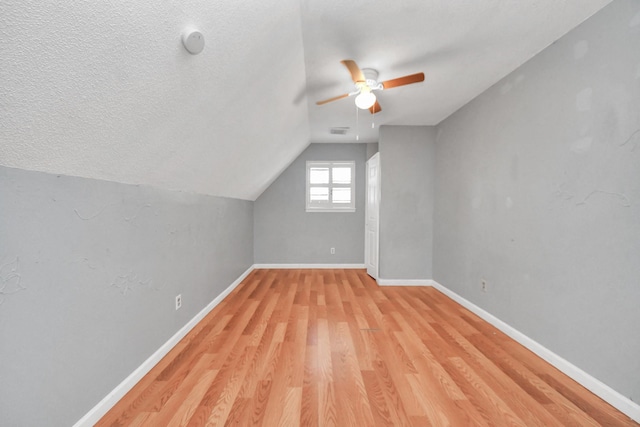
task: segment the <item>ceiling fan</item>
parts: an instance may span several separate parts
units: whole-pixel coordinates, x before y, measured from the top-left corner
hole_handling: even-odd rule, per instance
[[[349,71],[355,86],[355,90],[349,93],[344,94],[321,101],[316,102],[317,105],[322,105],[348,97],[356,95],[355,103],[358,108],[367,109],[373,114],[380,112],[381,108],[373,92],[379,90],[383,90],[424,81],[424,73],[421,72],[381,82],[377,82],[378,74],[376,70],[366,68],[360,69],[354,60],[342,60],[341,63],[345,65]]]

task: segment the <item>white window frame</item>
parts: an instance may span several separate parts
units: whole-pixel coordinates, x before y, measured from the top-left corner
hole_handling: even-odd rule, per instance
[[[343,213],[356,211],[355,206],[355,161],[306,161],[306,212],[341,212]],[[332,182],[332,167],[349,167],[351,170],[351,184],[337,184]],[[329,170],[329,184],[319,184],[315,185],[310,183],[310,170],[317,167],[327,167]],[[310,195],[310,187],[326,187],[328,186],[329,190],[329,202],[311,202]],[[331,200],[333,188],[351,188],[351,199],[350,203],[335,203]]]

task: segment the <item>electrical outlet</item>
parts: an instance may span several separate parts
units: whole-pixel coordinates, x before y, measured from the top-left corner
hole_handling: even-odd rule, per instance
[[[484,279],[482,279],[481,282],[481,289],[483,292],[487,292],[488,290],[487,281]]]
[[[333,246],[331,249],[330,247],[330,252],[332,255],[335,254],[335,249]]]
[[[182,303],[182,299],[181,294],[180,294],[175,297],[175,309],[177,310],[181,308]]]

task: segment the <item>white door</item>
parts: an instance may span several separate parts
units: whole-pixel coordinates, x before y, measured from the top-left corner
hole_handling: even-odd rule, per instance
[[[380,160],[379,153],[375,153],[366,163],[366,189],[365,230],[365,263],[368,274],[377,280],[378,277],[379,232],[379,219],[380,197]]]

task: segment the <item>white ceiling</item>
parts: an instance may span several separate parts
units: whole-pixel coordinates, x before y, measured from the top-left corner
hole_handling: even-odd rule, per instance
[[[0,4],[0,164],[20,168],[252,200],[309,144],[308,112],[306,102],[295,102],[296,91],[306,83],[298,0],[257,0],[241,4],[235,0],[195,0],[77,1],[3,0]],[[200,55],[191,55],[182,47],[181,35],[187,27],[196,27],[205,35],[205,49]]]
[[[426,82],[382,92],[379,97],[383,111],[375,116],[375,129],[371,128],[371,115],[364,110],[359,116],[359,142],[376,141],[379,124],[435,125],[555,40],[611,1],[607,0],[368,0],[346,1],[332,0],[183,0],[119,2],[43,2],[34,0],[0,2],[0,165],[213,195],[254,200],[310,142],[355,142],[356,114],[352,98],[319,107],[314,102],[352,90],[349,74],[339,61],[352,58],[362,67],[376,68],[382,81],[424,70]],[[206,47],[199,56],[188,55],[179,40],[186,27],[195,27],[205,35]],[[351,130],[346,136],[330,136],[329,127],[348,126]]]
[[[406,125],[435,125],[464,105],[607,4],[612,0],[376,0],[343,1],[339,0],[302,0],[302,22],[309,100],[309,112],[312,142],[355,142],[358,134],[360,142],[377,142],[379,124]],[[315,105],[316,101],[352,91],[353,83],[345,67],[340,63],[341,59],[354,59],[361,68],[373,68],[379,72],[380,81],[420,72],[426,73],[424,82],[376,93],[383,111],[373,117],[375,127],[372,130],[372,114],[361,109],[357,118],[354,97],[319,106]],[[350,132],[343,136],[329,134],[330,127],[350,127]]]

